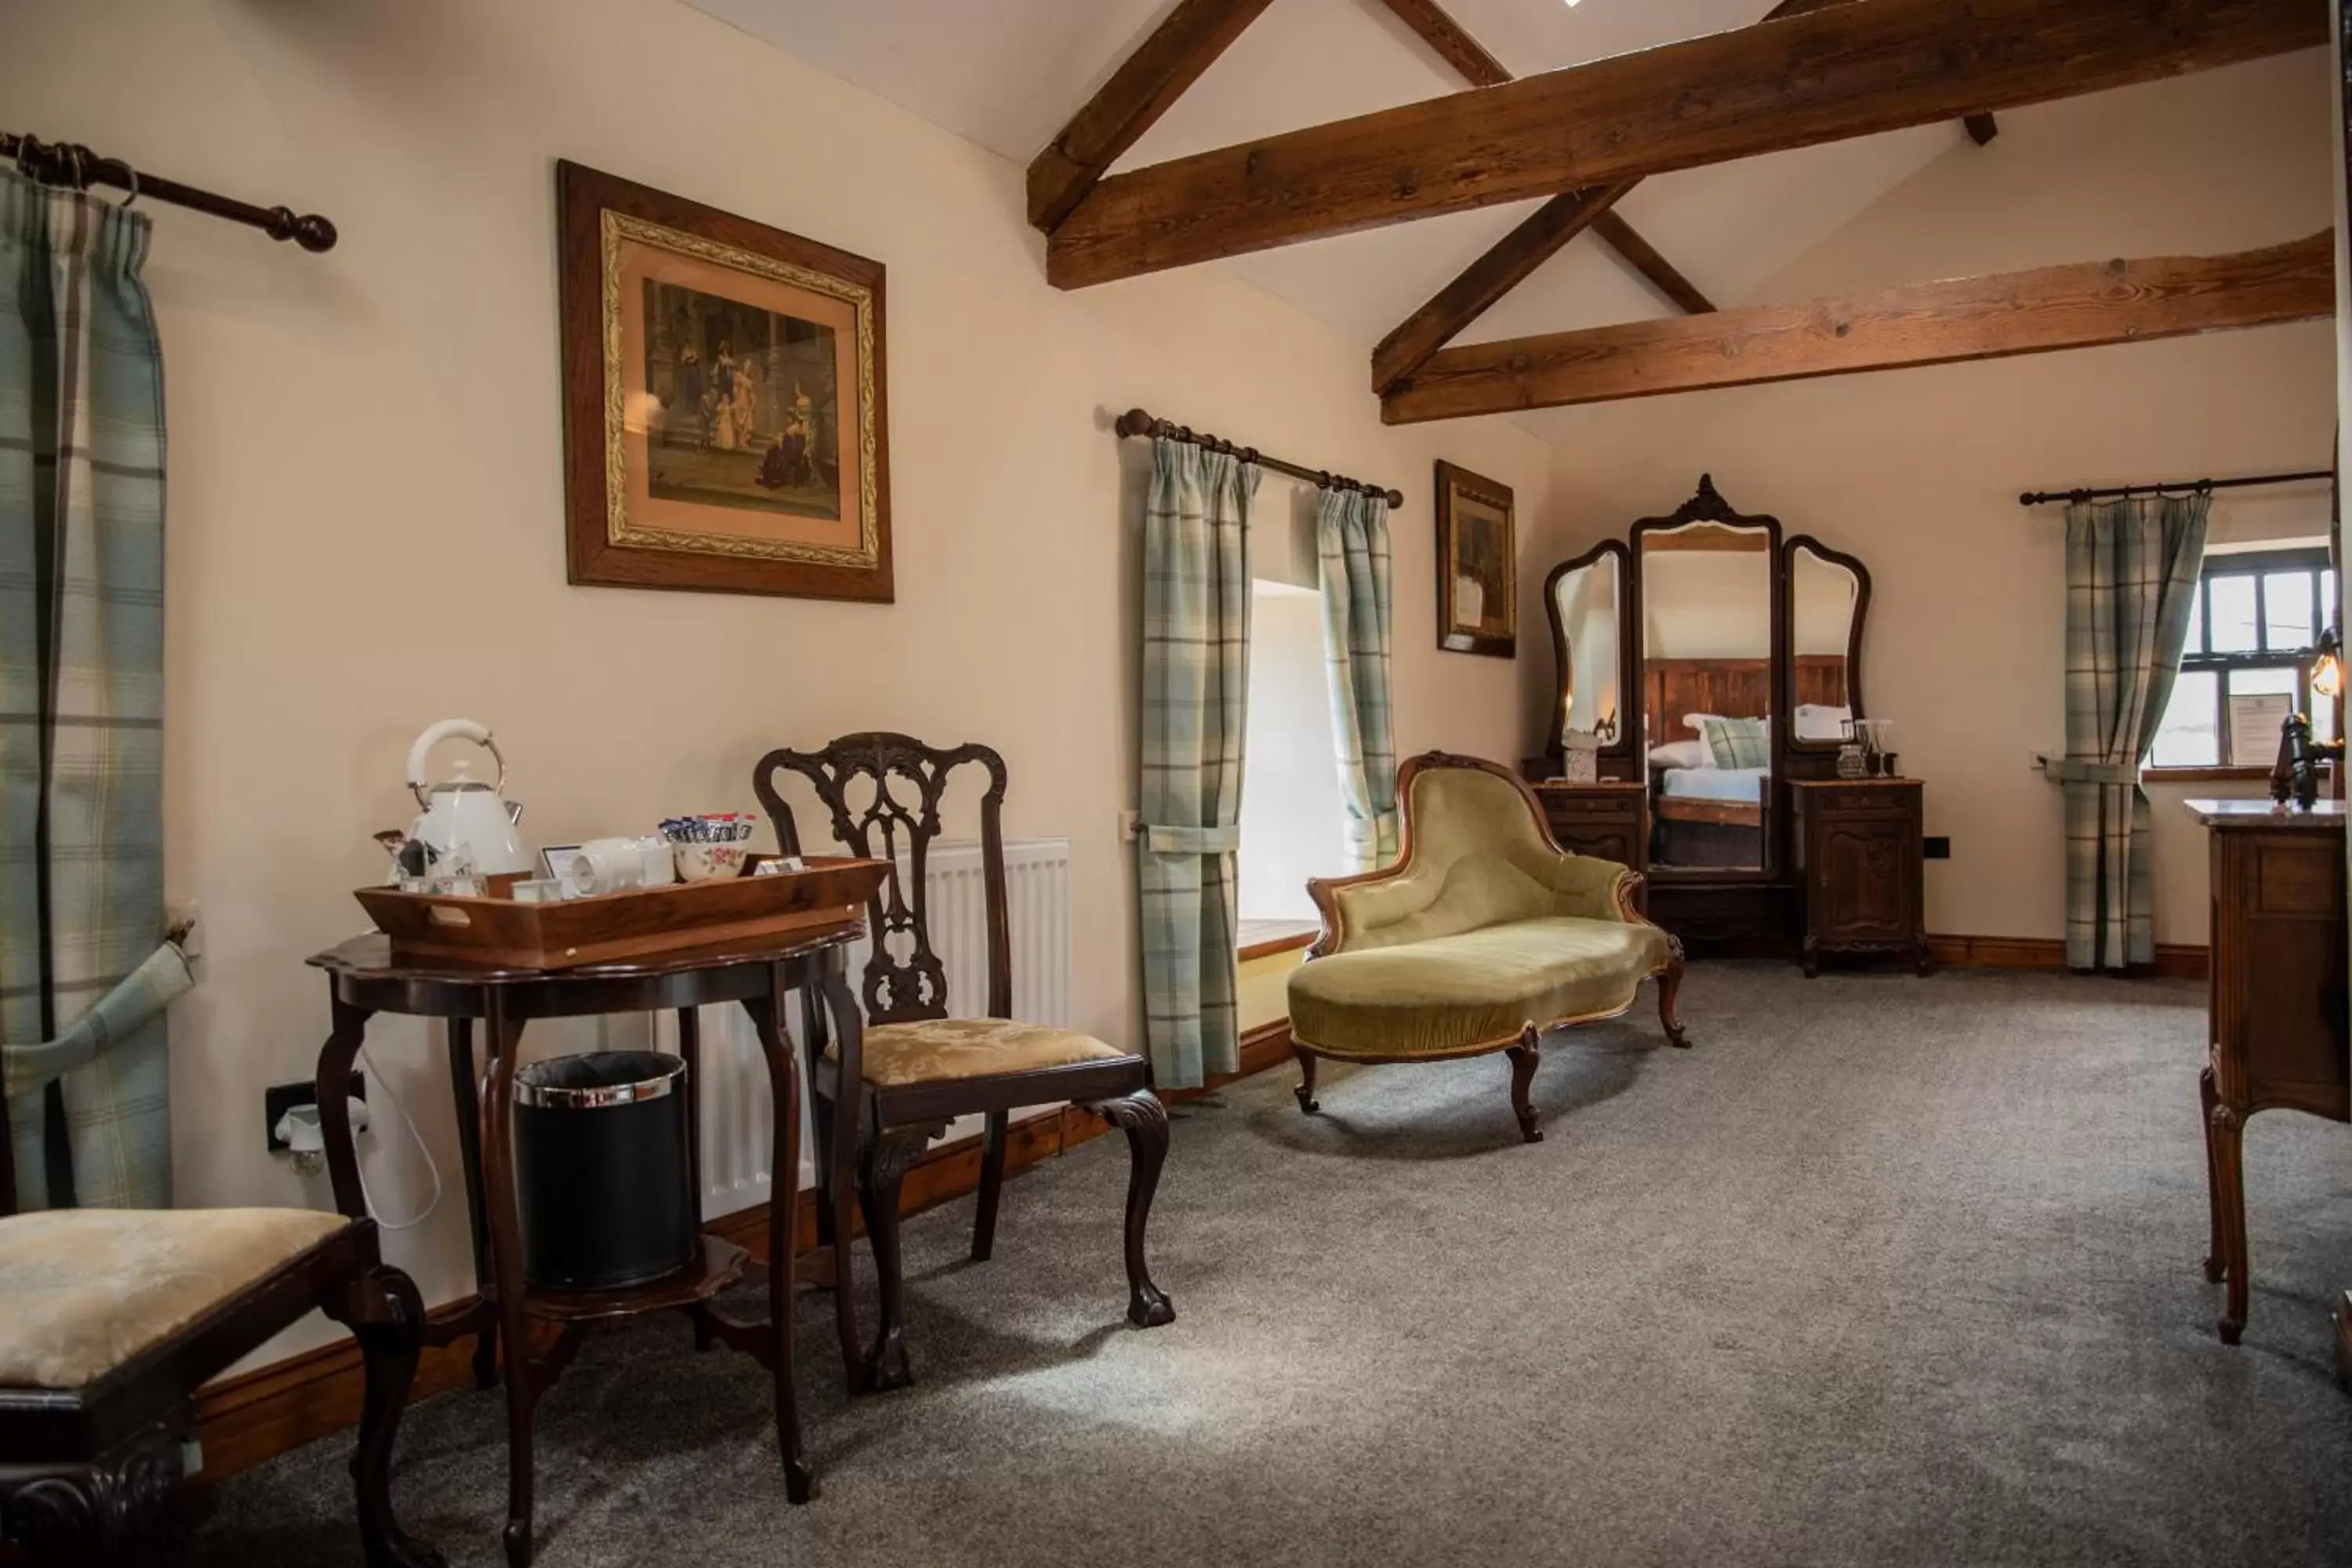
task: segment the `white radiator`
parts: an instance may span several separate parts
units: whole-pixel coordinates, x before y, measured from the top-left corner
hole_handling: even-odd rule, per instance
[[[772,1190],[772,1116],[766,1071],[748,1016],[740,1005],[701,1009],[699,1113],[701,1117],[705,1215],[710,1218],[770,1200]],[[1009,841],[1005,847],[1014,1017],[1065,1027],[1069,1022],[1071,923],[1070,846],[1065,838]],[[927,920],[932,945],[947,972],[950,1012],[957,1016],[983,1016],[987,1001],[986,904],[979,844],[944,841],[933,844],[927,858]],[[651,1016],[651,1049],[677,1051],[676,1016],[661,1013]],[[870,937],[849,951],[848,970],[853,990],[862,994],[862,973],[870,951]],[[804,1101],[801,1185],[811,1185],[814,1163]],[[633,1020],[612,1020],[605,1048],[629,1048]],[[802,1016],[797,995],[787,1007],[794,1050],[800,1049]],[[946,1137],[960,1138],[978,1130],[978,1119],[949,1128]]]

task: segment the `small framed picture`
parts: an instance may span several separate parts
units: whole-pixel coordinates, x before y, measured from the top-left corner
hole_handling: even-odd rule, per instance
[[[1513,492],[1509,487],[1441,459],[1435,466],[1439,648],[1509,658],[1516,655],[1516,532]]]
[[[539,857],[543,879],[562,881],[580,848],[579,844],[549,846],[541,849]]]

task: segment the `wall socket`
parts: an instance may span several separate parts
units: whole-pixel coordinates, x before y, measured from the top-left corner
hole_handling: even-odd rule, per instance
[[[275,1134],[278,1123],[289,1110],[299,1106],[314,1105],[317,1101],[314,1080],[272,1086],[265,1089],[265,1129],[268,1148],[271,1153],[289,1153],[289,1145]],[[366,1101],[363,1074],[354,1070],[350,1079],[349,1096]]]

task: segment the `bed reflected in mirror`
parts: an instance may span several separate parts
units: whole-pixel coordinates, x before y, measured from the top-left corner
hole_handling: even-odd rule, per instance
[[[1552,742],[1564,751],[1576,742],[1596,749],[1620,735],[1624,698],[1622,662],[1624,583],[1622,547],[1611,541],[1590,554],[1566,563],[1553,573],[1549,584],[1550,616],[1554,628],[1560,694]]]
[[[1845,737],[1848,721],[1860,715],[1855,668],[1862,610],[1867,593],[1867,579],[1857,562],[1801,535],[1787,546],[1791,639],[1790,745],[1809,750],[1834,749]]]
[[[1654,869],[1764,870],[1767,865],[1772,782],[1774,531],[1767,526],[1698,521],[1665,529],[1643,528],[1638,536],[1643,659],[1643,711],[1653,818],[1651,860]]]

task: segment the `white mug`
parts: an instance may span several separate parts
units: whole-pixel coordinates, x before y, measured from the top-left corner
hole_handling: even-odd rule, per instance
[[[581,896],[598,896],[642,887],[647,882],[647,858],[635,838],[609,837],[586,841],[574,851],[568,864],[562,868],[564,879],[573,885]]]

